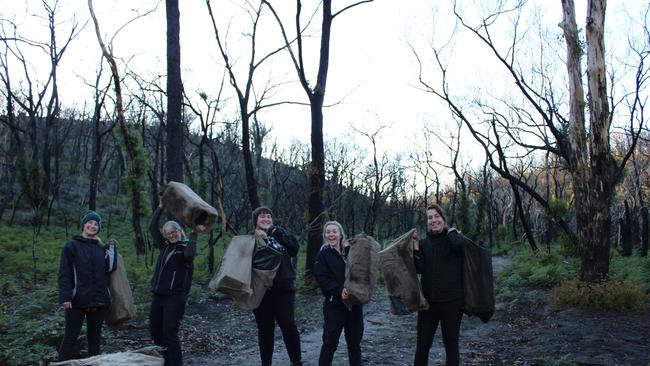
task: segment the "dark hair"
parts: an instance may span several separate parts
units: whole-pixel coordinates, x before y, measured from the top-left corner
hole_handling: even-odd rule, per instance
[[[254,228],[256,225],[258,216],[263,213],[267,213],[273,215],[272,211],[269,207],[265,206],[260,206],[252,211],[252,221]]]
[[[445,222],[445,225],[447,222],[446,215],[443,208],[439,205],[436,203],[428,205],[425,211],[434,210],[442,217]]]

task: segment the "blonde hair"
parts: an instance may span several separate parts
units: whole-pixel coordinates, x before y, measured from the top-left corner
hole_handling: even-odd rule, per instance
[[[341,238],[339,244],[342,244],[344,240],[345,242],[346,236],[346,235],[341,224],[337,221],[333,220],[334,221],[327,221],[323,226],[322,235],[323,233],[323,242],[326,243],[327,241],[325,231],[326,233],[326,227],[332,225],[337,227],[341,235]]]

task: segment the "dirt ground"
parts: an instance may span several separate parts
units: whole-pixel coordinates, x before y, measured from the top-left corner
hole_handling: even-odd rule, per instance
[[[486,325],[474,317],[464,317],[461,329],[461,364],[468,365],[650,365],[650,302],[642,312],[626,314],[599,313],[575,309],[553,311],[540,300],[548,297],[548,291],[532,290],[521,298],[509,303],[498,303],[496,313]],[[246,366],[259,364],[255,322],[251,311],[243,311],[232,307],[229,299],[217,294],[203,301],[189,305],[181,330],[186,365]],[[415,350],[416,315],[398,316],[390,314],[384,287],[379,285],[372,301],[364,306],[365,328],[362,346],[363,357],[365,365],[411,365]],[[302,352],[305,365],[316,365],[321,344],[322,324],[322,296],[315,292],[297,294],[296,316],[301,338]],[[131,349],[140,344],[146,345],[148,334],[142,326],[134,326],[112,334],[131,344]],[[289,365],[289,361],[278,329],[276,329],[274,365]],[[444,354],[439,330],[430,353],[430,365],[444,365]],[[347,353],[343,335],[333,365],[347,365]],[[494,269],[497,273],[507,262],[500,258],[494,258]]]

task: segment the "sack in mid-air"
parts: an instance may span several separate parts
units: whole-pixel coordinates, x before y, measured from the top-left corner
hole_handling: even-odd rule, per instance
[[[181,222],[186,226],[193,228],[198,225],[202,225],[206,226],[206,230],[210,230],[217,220],[218,213],[215,208],[208,204],[191,189],[183,183],[171,181],[165,187],[160,198],[165,208],[170,215]]]

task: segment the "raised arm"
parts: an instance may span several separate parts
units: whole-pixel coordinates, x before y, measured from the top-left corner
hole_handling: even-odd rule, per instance
[[[185,260],[189,262],[193,261],[196,256],[196,252],[197,232],[193,231],[189,234],[188,239],[189,241],[184,251],[184,256]]]
[[[150,234],[154,243],[156,247],[160,248],[164,244],[165,240],[160,231],[159,225],[160,217],[163,211],[163,207],[159,205],[153,213],[150,220],[149,227]]]

